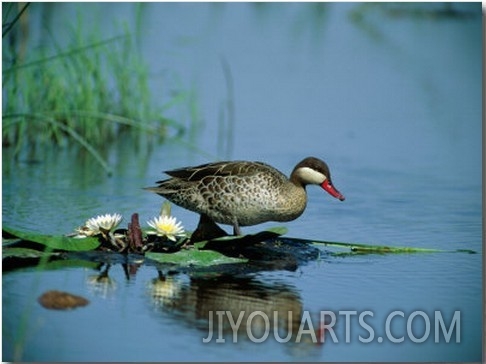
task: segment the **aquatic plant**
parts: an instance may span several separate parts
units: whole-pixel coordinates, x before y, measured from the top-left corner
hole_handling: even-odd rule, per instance
[[[89,27],[80,18],[71,28],[72,35],[67,46],[60,47],[52,35],[41,48],[28,47],[25,32],[15,32],[18,21],[28,14],[24,7],[12,21],[3,20],[4,37],[3,58],[3,109],[2,146],[14,148],[17,156],[24,149],[36,150],[48,144],[60,146],[78,145],[93,156],[106,171],[110,171],[106,156],[108,147],[119,138],[131,135],[134,146],[151,144],[165,140],[169,134],[180,135],[185,131],[184,125],[166,116],[169,110],[180,106],[193,108],[194,100],[191,92],[179,92],[154,107],[150,92],[148,67],[137,48],[134,34],[126,27],[121,35],[105,39],[100,38],[101,32]],[[11,15],[16,4],[4,7]]]
[[[176,241],[177,237],[185,236],[184,229],[180,221],[178,222],[176,218],[171,216],[158,216],[147,222],[148,225],[154,229],[147,231],[147,234],[154,234],[158,236],[163,236],[172,241]]]
[[[324,246],[329,249],[326,253],[330,256],[341,257],[368,254],[399,254],[454,252],[436,249],[370,244],[333,242],[282,237],[288,230],[284,227],[278,227],[253,234],[238,236],[224,236],[208,240],[191,241],[192,234],[184,232],[181,221],[170,215],[170,207],[166,201],[163,206],[160,216],[148,221],[149,229],[141,229],[138,220],[138,214],[133,214],[127,229],[116,229],[123,218],[118,214],[100,215],[87,220],[83,227],[75,229],[75,233],[65,236],[54,236],[22,231],[3,226],[4,241],[2,254],[4,259],[8,258],[21,259],[29,258],[44,259],[51,257],[57,257],[63,252],[99,251],[128,254],[139,254],[157,262],[175,264],[182,267],[204,267],[224,264],[243,263],[253,260],[265,260],[266,264],[274,260],[294,263],[300,259],[318,259],[319,246]],[[456,250],[455,252],[476,253],[470,250]]]
[[[88,219],[84,225],[76,230],[80,238],[88,236],[95,236],[103,233],[110,232],[116,228],[120,223],[123,217],[119,214],[106,214],[104,215],[99,215],[95,217]]]

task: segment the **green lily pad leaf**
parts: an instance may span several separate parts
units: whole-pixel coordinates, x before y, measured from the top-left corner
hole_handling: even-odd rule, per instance
[[[442,252],[438,249],[423,248],[409,247],[399,247],[379,245],[370,244],[352,243],[328,242],[319,242],[313,242],[316,244],[323,244],[330,247],[349,248],[353,252],[360,254],[369,253],[387,254],[410,253],[429,253]]]
[[[242,235],[236,236],[230,235],[203,241],[194,243],[194,246],[200,249],[204,248],[207,243],[218,242],[235,242],[240,241],[246,243],[258,241],[262,241],[267,239],[274,238],[286,234],[288,230],[286,227],[280,226],[269,228],[263,231],[253,234]]]
[[[28,248],[16,247],[12,247],[14,248],[3,248],[2,251],[2,259],[15,257],[16,258],[40,258],[50,256],[57,253],[51,253],[37,250]]]
[[[467,249],[450,250],[446,250],[430,248],[407,247],[401,246],[389,246],[369,244],[355,243],[332,242],[326,241],[302,240],[312,244],[328,246],[328,247],[345,248],[350,249],[351,254],[386,254],[421,253],[430,253],[461,252],[471,254],[477,253],[475,251]]]
[[[75,238],[64,236],[45,235],[33,232],[22,231],[3,226],[2,231],[22,240],[41,244],[52,249],[68,251],[87,251],[96,249],[100,244],[98,238],[93,237],[79,238]]]
[[[182,266],[194,266],[203,267],[221,264],[236,263],[245,263],[249,260],[245,259],[235,258],[229,257],[215,251],[207,250],[199,250],[195,248],[184,249],[174,253],[154,253],[150,252],[146,254],[146,257],[161,263],[170,263]]]
[[[239,236],[226,236],[206,241],[197,242],[189,249],[184,249],[174,253],[159,253],[149,252],[145,256],[162,263],[170,263],[182,266],[195,266],[199,267],[212,266],[221,264],[238,263],[245,263],[249,260],[245,258],[230,257],[217,251],[218,245],[214,243],[219,243],[224,246],[231,243],[236,243],[249,244],[280,236],[287,232],[287,228],[283,227],[274,227],[258,233]]]
[[[264,232],[269,232],[274,233],[280,236],[285,234],[289,231],[288,230],[285,226],[275,226],[277,227],[272,227],[265,230]]]

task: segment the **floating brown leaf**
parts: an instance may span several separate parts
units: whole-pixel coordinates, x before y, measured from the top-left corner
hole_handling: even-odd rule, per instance
[[[85,306],[90,303],[88,300],[80,296],[78,296],[65,292],[55,290],[51,290],[44,293],[38,299],[39,303],[44,307],[48,309],[64,310],[69,309],[73,309],[79,307]]]

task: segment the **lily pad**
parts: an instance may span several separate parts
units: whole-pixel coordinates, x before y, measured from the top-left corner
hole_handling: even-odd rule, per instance
[[[203,241],[194,244],[202,248],[206,244],[212,242],[229,242],[227,241],[233,242],[240,241],[244,243],[251,243],[255,241],[261,241],[266,239],[273,238],[286,234],[288,230],[286,227],[280,226],[276,226],[278,227],[273,227],[257,233],[255,234],[240,235],[236,236],[230,235]]]
[[[150,252],[146,254],[146,257],[161,263],[167,263],[176,264],[180,266],[197,266],[202,267],[222,264],[235,263],[246,263],[247,259],[234,258],[226,256],[218,252],[210,250],[200,250],[194,247],[187,249],[183,249],[174,253],[154,253]]]
[[[98,238],[93,237],[79,238],[75,238],[64,236],[60,236],[46,235],[33,232],[23,231],[3,226],[2,231],[12,236],[20,239],[24,241],[34,242],[45,246],[51,249],[69,251],[87,251],[96,249],[100,244]]]
[[[57,254],[33,249],[29,248],[19,247],[4,247],[2,250],[2,259],[9,258],[38,258],[47,257]]]
[[[350,249],[350,254],[389,254],[434,253],[462,253],[475,254],[476,252],[468,249],[448,250],[429,248],[408,247],[400,246],[390,246],[369,244],[336,242],[309,240],[300,240],[312,244],[338,248]]]

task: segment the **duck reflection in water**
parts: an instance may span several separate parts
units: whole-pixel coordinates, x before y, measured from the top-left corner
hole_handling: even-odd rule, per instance
[[[304,353],[308,355],[320,347],[320,331],[316,330],[313,335],[309,335],[309,327],[305,326],[305,331],[302,336],[302,323],[303,307],[301,298],[295,288],[290,285],[280,282],[264,282],[252,277],[221,276],[214,278],[190,278],[183,274],[171,274],[167,275],[159,271],[158,277],[153,279],[150,284],[150,295],[154,306],[160,311],[174,315],[178,319],[182,318],[185,323],[202,331],[201,339],[203,343],[220,343],[259,342],[273,340],[283,344],[288,344],[293,356]],[[318,339],[312,341],[311,336]]]

